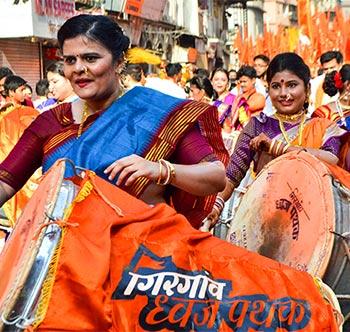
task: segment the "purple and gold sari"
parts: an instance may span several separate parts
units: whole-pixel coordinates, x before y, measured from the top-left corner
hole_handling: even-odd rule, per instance
[[[273,158],[266,153],[258,153],[250,148],[250,141],[261,133],[265,133],[269,138],[279,140],[287,144],[286,140],[280,129],[279,120],[274,117],[269,117],[262,113],[258,117],[253,117],[250,121],[244,128],[239,136],[233,153],[226,171],[227,176],[232,183],[237,187],[246,174],[252,162],[254,162],[254,168],[257,172],[268,162]],[[336,156],[339,155],[341,144],[341,137],[347,132],[340,128],[334,123],[325,119],[318,118],[316,119],[307,119],[302,130],[302,141],[301,146],[307,148],[323,149],[330,152]],[[299,123],[290,123],[286,122],[284,124],[287,135],[292,145],[298,145],[299,127]]]

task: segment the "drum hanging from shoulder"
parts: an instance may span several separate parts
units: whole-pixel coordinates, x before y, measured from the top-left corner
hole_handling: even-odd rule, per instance
[[[311,274],[322,278],[324,282],[331,286],[345,307],[349,307],[350,287],[350,271],[349,242],[345,239],[350,230],[350,191],[334,180],[326,166],[316,158],[305,152],[299,153],[289,153],[274,160],[265,167],[248,189],[242,200],[229,229],[227,239],[230,242]],[[350,312],[350,308],[346,308],[345,313]]]
[[[59,160],[47,174],[18,222],[1,256],[0,310],[2,324],[0,330],[15,331],[29,330],[48,331],[184,331],[281,331],[337,331],[342,321],[337,321],[333,311],[334,307],[322,299],[320,288],[309,275],[229,244],[214,237],[194,229],[186,219],[164,203],[152,207],[132,196],[90,171],[85,171],[81,176],[63,180],[64,167]]]

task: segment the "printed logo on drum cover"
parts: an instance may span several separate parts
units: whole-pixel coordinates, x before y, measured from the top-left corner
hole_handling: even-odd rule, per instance
[[[112,296],[112,300],[125,299],[132,300],[140,296],[147,297],[148,302],[141,310],[139,316],[139,323],[142,328],[149,331],[157,331],[163,329],[182,331],[218,331],[224,321],[232,330],[241,332],[250,330],[256,330],[270,332],[284,329],[290,331],[299,331],[308,325],[311,315],[309,303],[304,300],[287,297],[271,300],[266,294],[259,294],[231,297],[232,287],[231,280],[213,279],[207,271],[189,271],[178,268],[173,262],[171,257],[159,257],[145,247],[141,245],[127,268],[124,269],[121,281],[117,286]]]

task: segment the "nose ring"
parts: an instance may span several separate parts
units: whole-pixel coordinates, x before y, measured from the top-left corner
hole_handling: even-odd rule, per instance
[[[88,68],[86,66],[82,66],[84,67],[82,68],[85,74],[88,74]]]
[[[286,101],[290,100],[291,99],[291,95],[288,93],[286,96]]]

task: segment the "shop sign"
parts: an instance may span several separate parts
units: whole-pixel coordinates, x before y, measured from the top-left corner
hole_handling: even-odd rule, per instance
[[[75,15],[75,1],[73,0],[35,0],[35,11],[37,15],[42,16],[50,16],[62,18],[66,19],[71,17]]]
[[[124,11],[128,14],[135,16],[137,16],[155,21],[160,21],[162,18],[163,12],[166,4],[166,0],[126,0]]]
[[[141,12],[144,1],[145,0],[127,0],[125,4],[125,8],[124,11],[128,14],[136,16],[141,16]]]

